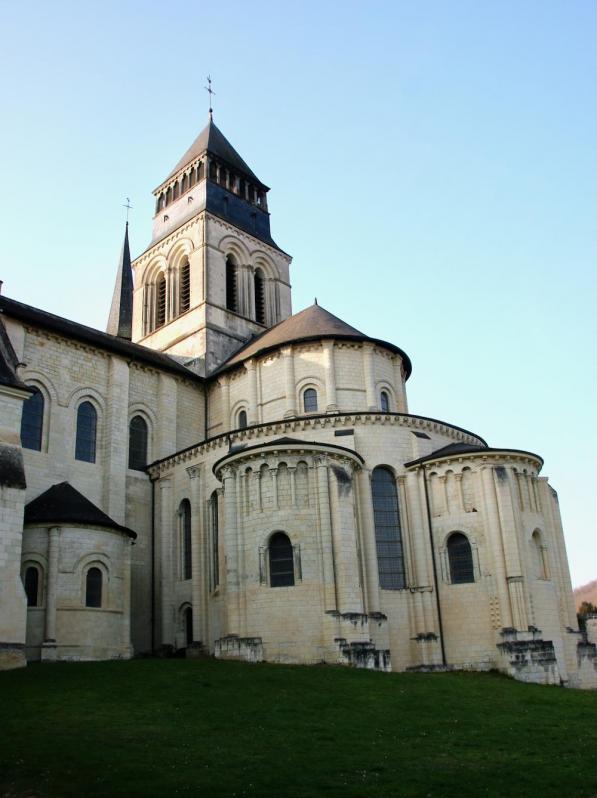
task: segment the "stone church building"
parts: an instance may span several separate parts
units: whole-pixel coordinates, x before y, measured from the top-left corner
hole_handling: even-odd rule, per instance
[[[597,686],[595,645],[578,631],[556,492],[541,475],[542,457],[527,451],[490,446],[475,432],[409,412],[405,385],[412,370],[408,355],[395,344],[370,337],[317,304],[291,315],[290,256],[271,238],[267,188],[209,118],[208,125],[156,190],[152,240],[132,263],[126,230],[107,331],[103,333],[0,295],[0,667],[16,667],[30,660],[94,660],[184,649],[190,655],[291,663],[339,663],[379,669],[498,669],[523,680],[577,686]]]

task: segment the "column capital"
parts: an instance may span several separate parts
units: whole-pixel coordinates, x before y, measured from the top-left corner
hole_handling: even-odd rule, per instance
[[[194,465],[196,466],[190,466],[186,468],[186,471],[190,479],[194,479],[200,476],[201,466]]]

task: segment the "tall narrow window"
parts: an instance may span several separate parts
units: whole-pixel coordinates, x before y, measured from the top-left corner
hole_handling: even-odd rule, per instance
[[[179,312],[183,313],[189,310],[190,306],[190,265],[188,260],[186,257],[180,269],[180,285],[179,308]]]
[[[158,279],[156,289],[156,328],[164,325],[166,318],[166,280],[163,274]]]
[[[385,391],[381,391],[380,397],[380,401],[381,411],[385,413],[389,412],[389,394]]]
[[[456,532],[450,535],[447,544],[447,548],[451,583],[456,584],[474,582],[474,571],[472,553],[471,547],[467,537],[462,533]]]
[[[213,591],[219,586],[219,532],[218,527],[219,523],[218,514],[218,496],[217,491],[213,491],[209,503],[209,514],[211,537],[211,587]]]
[[[173,200],[176,200],[179,196],[179,190],[180,188],[178,180],[174,185],[173,190]]]
[[[35,566],[28,566],[25,573],[24,587],[27,599],[27,607],[36,607],[40,606],[39,595],[39,569]]]
[[[102,605],[102,586],[103,576],[100,569],[96,567],[92,567],[87,571],[86,580],[86,590],[85,607],[100,608]]]
[[[254,279],[255,308],[256,316],[256,321],[262,325],[266,325],[265,302],[265,282],[262,270],[258,268],[255,270]]]
[[[75,459],[93,463],[96,461],[96,448],[97,414],[95,408],[88,400],[79,405],[77,413],[76,440]]]
[[[318,408],[318,402],[316,389],[309,388],[304,391],[303,400],[304,412],[308,413],[311,412],[317,412]]]
[[[180,530],[180,539],[182,559],[182,579],[187,580],[192,579],[192,544],[191,521],[191,507],[188,499],[184,499],[181,503],[179,508]]]
[[[193,616],[191,607],[187,607],[184,611],[185,642],[187,646],[191,645],[193,641]]]
[[[295,584],[294,573],[294,564],[293,547],[287,535],[282,532],[277,532],[272,535],[269,544],[269,560],[270,582],[271,587],[288,586],[292,586]]]
[[[535,530],[532,535],[532,541],[535,564],[535,574],[538,579],[548,579],[547,558],[547,552],[543,542],[541,534],[539,530]]]
[[[237,270],[236,265],[231,255],[226,258],[226,308],[231,311],[238,312],[237,283]]]
[[[142,416],[136,415],[131,420],[129,427],[129,455],[128,466],[130,469],[143,471],[147,464],[148,427],[146,422]]]
[[[247,415],[246,410],[243,409],[239,411],[238,418],[238,428],[240,429],[244,429],[248,426],[247,419]]]
[[[382,467],[373,469],[372,480],[372,492],[377,556],[380,587],[384,589],[403,589],[406,585],[403,548],[400,523],[397,490],[393,473],[389,469]]]
[[[21,444],[25,448],[41,451],[42,445],[43,422],[44,410],[44,396],[38,388],[32,387],[33,393],[23,404],[21,423]]]
[[[181,181],[181,194],[186,192],[188,185],[188,179],[187,174],[184,174]]]

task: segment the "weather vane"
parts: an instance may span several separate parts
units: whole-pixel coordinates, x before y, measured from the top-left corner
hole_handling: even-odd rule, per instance
[[[128,225],[129,217],[129,210],[133,208],[133,207],[130,203],[130,198],[126,197],[126,204],[122,205],[127,209],[126,214],[126,221]]]
[[[213,116],[212,97],[215,93],[212,88],[212,80],[209,74],[207,77],[208,86],[204,87],[209,94],[210,95],[209,100],[209,110],[210,118]]]

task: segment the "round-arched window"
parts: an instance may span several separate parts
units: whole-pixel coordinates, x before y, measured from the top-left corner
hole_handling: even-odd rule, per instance
[[[455,532],[448,537],[447,548],[451,583],[455,584],[470,583],[474,582],[474,570],[472,552],[470,544],[467,536],[460,532]]]
[[[282,532],[277,532],[272,535],[269,544],[269,561],[270,583],[270,587],[289,586],[295,585],[294,572],[294,559],[293,548],[290,540],[286,534]]]
[[[100,608],[102,605],[102,587],[103,575],[101,570],[96,567],[92,567],[87,571],[86,580],[86,590],[85,607]]]
[[[386,390],[382,390],[380,396],[380,401],[381,411],[386,413],[389,412],[390,407],[389,404],[389,396]]]
[[[317,391],[313,388],[308,388],[304,391],[303,398],[304,413],[317,412],[318,408],[318,402]]]

